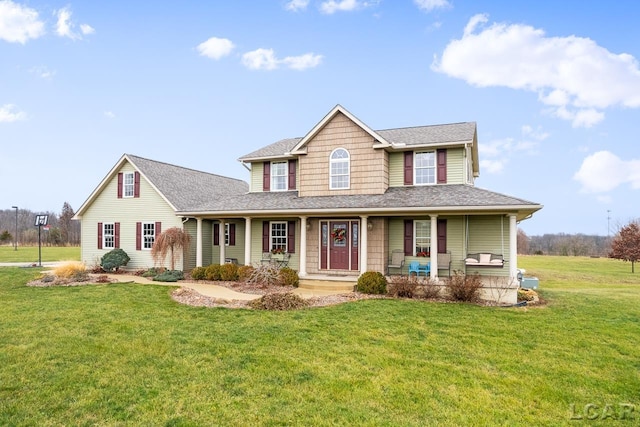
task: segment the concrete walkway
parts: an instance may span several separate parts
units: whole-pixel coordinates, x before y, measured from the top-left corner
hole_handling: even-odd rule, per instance
[[[259,298],[263,295],[254,294],[250,294],[238,292],[220,285],[199,283],[181,282],[160,282],[151,280],[142,276],[118,274],[107,275],[112,279],[125,283],[133,283],[172,286],[180,286],[192,289],[200,294],[209,297],[230,300],[242,300],[246,301]],[[291,291],[299,295],[304,298],[308,299],[313,297],[343,294],[345,291],[333,291],[311,290],[295,288]]]

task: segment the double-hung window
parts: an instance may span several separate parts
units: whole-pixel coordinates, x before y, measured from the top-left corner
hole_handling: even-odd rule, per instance
[[[420,221],[416,220],[414,223],[414,238],[415,242],[414,246],[415,250],[413,256],[430,256],[430,221]]]
[[[435,151],[430,151],[428,152],[421,152],[415,153],[414,172],[414,181],[415,185],[435,184],[436,176]]]
[[[331,153],[330,160],[330,189],[348,189],[350,186],[350,156],[348,151],[342,148],[338,148]]]
[[[135,184],[134,175],[133,171],[128,173],[124,173],[123,176],[123,196],[126,197],[134,197],[135,193],[134,194]]]
[[[286,191],[287,189],[288,176],[287,173],[288,166],[288,162],[272,162],[271,165],[271,191]]]
[[[142,223],[142,233],[143,249],[151,249],[155,241],[155,223],[151,222],[152,223]]]
[[[288,237],[287,229],[288,223],[285,221],[275,221],[271,223],[270,244],[271,250],[277,249],[286,252],[288,247],[287,244],[287,235]]]
[[[115,223],[103,223],[103,231],[102,236],[103,238],[102,247],[106,249],[111,249],[115,248]]]

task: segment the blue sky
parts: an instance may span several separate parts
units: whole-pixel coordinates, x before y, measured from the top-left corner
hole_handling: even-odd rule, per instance
[[[640,116],[640,32],[636,20],[640,7],[633,2],[570,1],[542,2],[428,0],[309,0],[166,2],[109,2],[0,0],[0,210],[15,205],[35,211],[60,211],[65,201],[77,210],[124,152],[166,162],[248,180],[248,172],[235,159],[279,139],[302,136],[339,103],[373,129],[380,129],[468,121],[477,121],[481,164],[477,186],[543,204],[544,209],[519,225],[529,235],[558,232],[607,235],[609,223],[612,230],[640,216],[640,151],[635,136]]]

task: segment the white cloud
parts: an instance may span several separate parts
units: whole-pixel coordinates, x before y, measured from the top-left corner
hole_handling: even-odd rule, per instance
[[[255,70],[274,70],[278,68],[282,65],[291,69],[298,70],[303,70],[318,66],[322,60],[322,55],[310,53],[298,56],[289,56],[282,59],[277,58],[273,49],[265,49],[262,48],[246,53],[242,56],[242,62],[247,68]]]
[[[229,55],[235,47],[234,43],[228,39],[224,38],[212,37],[197,46],[197,49],[201,56],[205,56],[214,59],[220,59],[225,56]]]
[[[505,160],[480,160],[480,169],[486,171],[491,174],[497,174],[502,172],[504,168],[505,164]]]
[[[67,37],[73,40],[82,39],[82,35],[87,35],[92,34],[96,31],[89,24],[80,24],[80,30],[81,34],[75,31],[75,24],[71,20],[72,13],[68,6],[56,11],[57,20],[56,25],[56,34],[61,37]]]
[[[113,119],[117,116],[111,111],[104,111],[104,116],[109,119]]]
[[[4,104],[0,109],[0,123],[8,123],[25,120],[27,116],[24,112],[18,110],[16,105],[10,104]]]
[[[257,50],[245,53],[242,57],[242,62],[247,68],[257,70],[273,70],[278,68],[278,61],[275,57],[273,49],[267,49],[259,48]]]
[[[550,135],[548,132],[544,132],[540,126],[535,129],[529,125],[523,125],[521,129],[522,129],[522,135],[526,138],[530,137],[534,139],[539,141],[543,141],[547,139]]]
[[[591,127],[604,119],[603,109],[615,106],[634,108],[640,107],[640,70],[637,59],[628,54],[613,54],[590,39],[576,36],[560,37],[547,37],[543,30],[522,24],[494,23],[486,28],[488,16],[480,13],[469,20],[460,39],[451,41],[445,48],[440,59],[434,59],[432,70],[465,80],[468,84],[480,87],[505,87],[537,93],[540,101],[550,109],[552,115],[572,122],[573,127]]]
[[[304,70],[308,68],[313,68],[317,66],[321,63],[323,56],[311,53],[308,53],[303,55],[286,57],[282,61],[285,65],[292,69],[297,70]]]
[[[379,0],[362,1],[360,0],[326,0],[320,4],[320,11],[325,14],[332,14],[338,12],[346,12],[361,9],[375,5],[379,4]]]
[[[585,158],[579,170],[575,173],[573,178],[581,183],[582,187],[581,191],[587,193],[601,193],[610,191],[621,185],[626,183],[630,184],[633,189],[640,189],[640,159],[623,160],[614,154],[608,151],[599,151]]]
[[[285,9],[290,11],[295,12],[306,9],[309,3],[309,0],[289,0],[285,5]]]
[[[35,66],[37,67],[33,67],[28,71],[31,73],[42,79],[50,79],[57,73],[53,70],[49,70],[46,66]]]
[[[447,0],[414,0],[414,2],[419,8],[428,12],[437,9],[451,8],[451,3]]]
[[[36,10],[14,3],[10,0],[0,1],[0,39],[10,42],[15,42],[24,44],[30,39],[35,39],[41,36],[45,33],[44,24],[39,18]]]
[[[87,24],[81,24],[80,27],[81,31],[83,35],[89,35],[95,33],[95,29],[89,25]]]

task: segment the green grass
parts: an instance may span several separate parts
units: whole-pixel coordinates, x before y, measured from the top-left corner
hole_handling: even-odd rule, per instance
[[[0,263],[7,262],[14,262],[37,263],[39,259],[39,250],[38,246],[19,246],[16,251],[13,246],[0,246]],[[44,262],[59,261],[80,261],[80,247],[53,247],[43,246],[41,249],[41,259]]]
[[[271,312],[187,307],[171,301],[168,287],[127,284],[58,288],[30,288],[23,285],[38,273],[32,269],[0,268],[0,425],[159,425],[176,426],[219,425],[572,425],[588,403],[599,406],[585,415],[600,415],[607,404],[621,417],[620,404],[634,405],[633,421],[606,419],[605,425],[630,425],[640,421],[640,360],[637,349],[640,336],[640,275],[631,275],[629,264],[605,259],[547,257],[523,257],[520,264],[541,280],[542,295],[550,302],[542,308],[501,308],[391,300],[373,300],[291,312]]]

